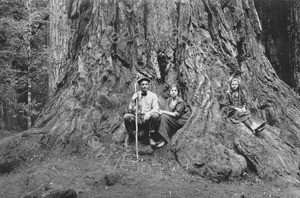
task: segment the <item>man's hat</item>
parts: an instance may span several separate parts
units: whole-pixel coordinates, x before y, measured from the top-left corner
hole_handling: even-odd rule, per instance
[[[143,81],[147,81],[149,83],[152,81],[148,78],[146,77],[142,77],[137,80],[137,81],[140,86],[141,81],[142,82]]]

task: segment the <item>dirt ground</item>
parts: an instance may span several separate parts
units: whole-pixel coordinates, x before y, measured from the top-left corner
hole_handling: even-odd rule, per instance
[[[71,189],[75,190],[80,198],[133,197],[158,198],[163,197],[174,198],[189,197],[212,198],[256,198],[261,197],[292,198],[296,198],[300,197],[300,188],[292,186],[280,187],[269,184],[264,182],[254,175],[250,173],[246,173],[237,181],[232,181],[217,183],[204,179],[187,171],[187,167],[183,168],[173,159],[171,154],[165,148],[155,151],[153,155],[140,156],[138,162],[136,159],[134,146],[125,149],[123,145],[112,145],[108,146],[104,146],[88,150],[84,153],[65,156],[55,156],[45,152],[40,152],[34,155],[11,172],[0,176],[0,198],[20,198],[27,195],[43,197],[53,190],[62,189]]]

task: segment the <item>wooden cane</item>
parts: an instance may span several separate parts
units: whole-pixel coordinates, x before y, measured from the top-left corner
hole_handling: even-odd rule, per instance
[[[138,116],[137,118],[138,114],[138,101],[139,97],[137,91],[137,80],[135,83],[135,94],[137,94],[136,103],[135,119],[136,132],[135,134],[136,150],[136,154],[137,160],[139,159],[138,150]]]

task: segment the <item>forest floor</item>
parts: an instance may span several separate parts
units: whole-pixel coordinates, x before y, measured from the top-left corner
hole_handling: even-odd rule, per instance
[[[68,156],[60,156],[51,154],[51,152],[40,151],[33,155],[23,163],[7,174],[0,174],[0,198],[21,198],[31,194],[31,197],[44,197],[52,191],[59,189],[72,189],[76,191],[79,198],[132,197],[158,198],[163,197],[173,198],[188,197],[213,198],[257,198],[261,197],[292,198],[300,197],[300,189],[292,186],[280,187],[267,183],[263,181],[253,174],[249,173],[245,173],[239,180],[216,183],[202,178],[193,174],[180,166],[172,157],[170,153],[165,147],[155,151],[153,155],[140,156],[138,162],[136,159],[134,145],[126,149],[121,145],[113,145],[90,150],[80,154],[76,153]]]

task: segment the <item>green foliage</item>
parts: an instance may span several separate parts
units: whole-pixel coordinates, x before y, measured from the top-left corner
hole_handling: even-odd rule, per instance
[[[0,100],[5,102],[6,108],[14,109],[15,112],[25,112],[24,116],[37,114],[40,110],[46,99],[47,91],[47,69],[48,61],[47,40],[49,32],[47,32],[48,20],[49,17],[48,0],[0,0],[0,85]],[[31,92],[32,98],[32,102],[28,105],[28,92]]]

